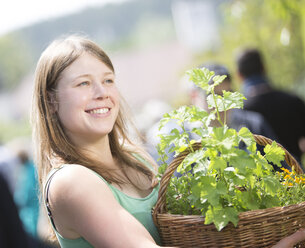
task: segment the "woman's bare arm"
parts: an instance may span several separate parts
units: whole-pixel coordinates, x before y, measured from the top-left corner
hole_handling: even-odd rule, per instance
[[[52,207],[55,224],[59,233],[66,238],[76,238],[80,236],[84,238],[95,247],[114,247],[151,248],[158,247],[149,233],[140,222],[139,222],[118,203],[106,183],[85,167],[78,165],[70,165],[65,168],[60,170],[52,180],[50,187],[49,196],[51,207]]]
[[[305,240],[305,229],[300,229],[300,230],[289,236],[285,238],[280,241],[275,245],[271,248],[291,248],[298,243]]]

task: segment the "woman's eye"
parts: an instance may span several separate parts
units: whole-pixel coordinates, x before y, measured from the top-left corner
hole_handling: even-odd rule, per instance
[[[89,82],[87,81],[85,81],[80,83],[79,82],[78,86],[85,86],[89,85]]]
[[[107,79],[106,78],[105,83],[110,84],[114,83],[114,80],[112,79]]]

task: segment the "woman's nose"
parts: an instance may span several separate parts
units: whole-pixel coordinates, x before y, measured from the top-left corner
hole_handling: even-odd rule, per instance
[[[108,95],[106,87],[101,83],[98,83],[94,85],[93,90],[94,91],[93,94],[94,99],[100,99],[107,98]]]

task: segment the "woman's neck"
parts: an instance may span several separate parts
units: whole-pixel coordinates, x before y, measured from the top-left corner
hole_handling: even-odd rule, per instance
[[[109,136],[107,135],[97,139],[91,139],[78,137],[78,139],[73,141],[75,145],[76,143],[78,147],[89,157],[95,160],[99,160],[100,161],[102,160],[104,165],[112,167],[112,169],[115,164],[115,161],[112,155],[109,142]]]

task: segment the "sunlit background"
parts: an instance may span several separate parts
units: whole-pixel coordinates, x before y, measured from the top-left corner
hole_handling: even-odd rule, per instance
[[[277,87],[296,92],[304,98],[304,1],[294,0],[257,0],[253,1],[205,0],[128,0],[54,1],[10,1],[3,2],[0,14],[0,104],[0,140],[5,143],[17,136],[30,134],[28,119],[34,68],[41,51],[54,39],[62,35],[75,33],[85,35],[98,42],[111,57],[115,66],[120,89],[137,118],[144,121],[138,121],[139,129],[146,129],[153,121],[154,114],[151,118],[143,116],[148,110],[154,112],[158,118],[162,109],[154,109],[167,104],[172,108],[188,102],[185,86],[182,79],[186,70],[208,61],[224,63],[235,76],[234,58],[239,49],[246,47],[259,47],[264,55],[270,77]],[[238,78],[233,76],[236,89],[238,89]]]

